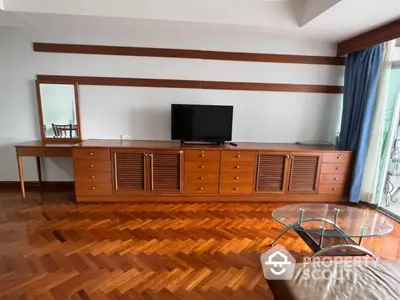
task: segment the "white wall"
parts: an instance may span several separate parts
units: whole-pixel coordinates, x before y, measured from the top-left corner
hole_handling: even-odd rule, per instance
[[[65,32],[42,32],[25,29],[0,28],[0,181],[18,180],[13,144],[40,139],[34,84],[35,74],[76,75],[123,77],[164,78],[208,80],[316,84],[339,85],[343,80],[343,67],[335,66],[238,62],[159,58],[33,53],[32,42],[49,42],[140,46],[275,53],[318,55],[335,55],[335,45],[306,41],[286,40],[257,33],[244,34],[231,32],[173,30],[149,27],[127,32],[94,32],[83,34],[82,30]],[[170,139],[170,103],[197,103],[234,105],[233,141],[288,142],[319,140],[333,141],[340,124],[341,95],[271,92],[202,90],[155,88],[120,87],[80,86],[81,121],[83,138],[118,138],[123,133],[137,139]],[[72,180],[72,160],[66,159],[45,159],[45,180]],[[36,168],[33,159],[25,159],[25,180],[36,180]]]

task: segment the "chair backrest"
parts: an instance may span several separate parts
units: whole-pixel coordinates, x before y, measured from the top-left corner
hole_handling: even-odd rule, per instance
[[[77,125],[74,125],[70,124],[64,125],[56,124],[52,123],[52,125],[54,133],[54,137],[57,138],[68,138],[77,137],[75,136],[77,135],[72,133],[77,133]]]

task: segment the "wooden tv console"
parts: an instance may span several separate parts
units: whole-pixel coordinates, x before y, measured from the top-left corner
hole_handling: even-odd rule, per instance
[[[80,202],[125,201],[291,201],[338,201],[346,199],[348,180],[351,168],[351,151],[337,151],[333,146],[264,143],[238,143],[237,147],[232,146],[182,145],[178,142],[147,141],[88,140],[72,146],[74,168],[76,200]]]

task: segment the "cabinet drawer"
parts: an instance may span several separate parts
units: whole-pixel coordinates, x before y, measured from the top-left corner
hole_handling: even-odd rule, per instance
[[[345,185],[343,184],[320,184],[319,189],[319,194],[327,194],[340,195],[344,194],[345,190]]]
[[[347,152],[331,152],[329,153],[325,153],[324,152],[322,161],[324,162],[345,163],[349,161],[351,157],[351,153]]]
[[[45,153],[46,151],[46,157],[72,157],[72,147],[48,147],[50,148],[46,148]]]
[[[204,174],[188,173],[190,174],[186,174],[186,183],[218,183],[219,178],[218,177],[218,173],[210,174]]]
[[[75,173],[77,173],[81,171],[88,172],[88,171],[95,172],[103,171],[106,172],[111,172],[111,162],[109,161],[99,161],[91,160],[93,161],[79,160],[74,160],[74,165]]]
[[[233,172],[238,173],[249,173],[254,172],[254,162],[250,162],[234,161],[225,161],[221,163],[221,173],[225,173],[225,172],[229,173]]]
[[[337,184],[346,183],[347,179],[347,174],[321,174],[320,177],[320,183],[323,184]]]
[[[191,183],[185,185],[185,192],[188,193],[193,193],[212,194],[217,194],[218,192],[218,183],[208,183],[210,184],[204,183],[206,184],[198,183]]]
[[[255,158],[255,153],[251,151],[222,151],[221,158],[223,162],[226,161],[245,161],[254,162]]]
[[[218,174],[219,172],[219,162],[207,161],[202,162],[196,161],[190,161],[185,163],[186,171],[188,173],[214,173]]]
[[[349,163],[323,163],[321,168],[321,172],[322,174],[327,173],[341,174],[348,173],[349,169]]]
[[[87,148],[74,148],[73,153],[74,159],[82,159],[89,160],[87,159],[94,160],[110,160],[110,149],[105,149],[93,148],[95,149]]]
[[[107,183],[111,182],[111,172],[106,172],[102,171],[98,172],[86,171],[79,171],[75,173],[75,181],[78,182],[92,182],[103,183]]]
[[[215,161],[215,162],[219,161],[220,157],[220,151],[214,150],[216,151],[208,150],[188,150],[184,152],[186,156],[186,161]]]
[[[220,193],[223,194],[242,194],[249,193],[249,194],[253,192],[253,187],[252,183],[225,183],[221,182],[220,187]]]
[[[249,173],[224,173],[222,174],[221,175],[221,183],[253,183],[254,179],[254,175]]]
[[[75,182],[75,186],[76,194],[111,194],[112,192],[112,184],[110,183],[91,183],[79,182]]]

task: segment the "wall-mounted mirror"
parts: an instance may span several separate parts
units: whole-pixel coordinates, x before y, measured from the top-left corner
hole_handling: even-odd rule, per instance
[[[78,93],[78,87],[77,83],[54,82],[47,82],[37,81],[36,83],[40,123],[42,140],[45,141],[55,141],[65,142],[81,141],[80,123]]]

